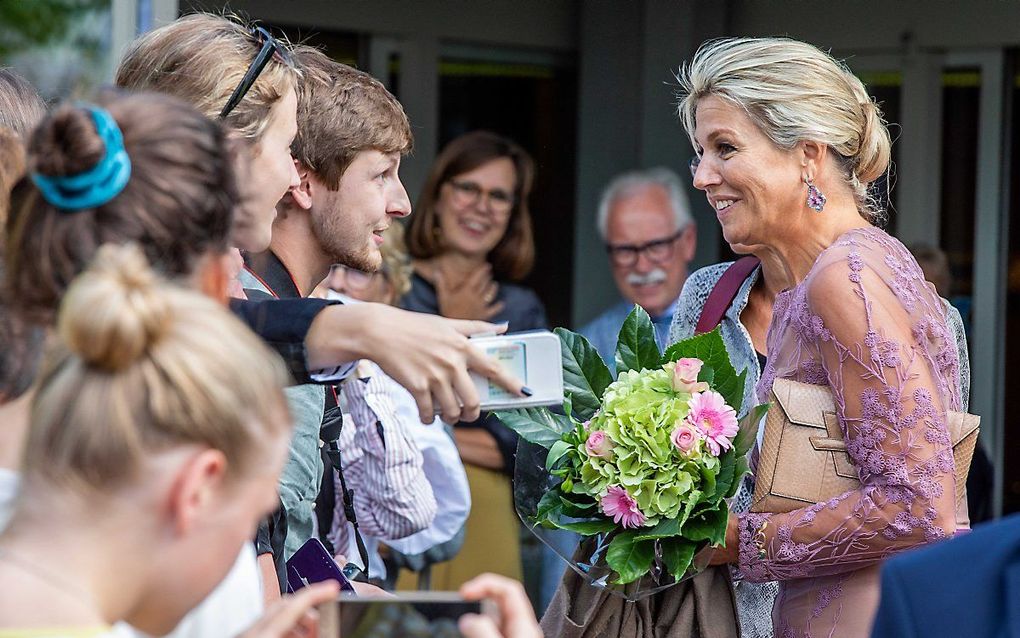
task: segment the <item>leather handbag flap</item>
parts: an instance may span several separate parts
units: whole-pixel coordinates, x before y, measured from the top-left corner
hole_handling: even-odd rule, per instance
[[[835,414],[836,409],[829,389],[825,386],[818,386],[796,382],[790,379],[775,379],[773,387],[773,395],[789,421],[794,424],[815,428],[826,429],[823,417],[823,413],[827,412]]]
[[[947,426],[952,442],[954,446],[965,439],[980,427],[980,417],[967,413],[949,411],[947,414]]]

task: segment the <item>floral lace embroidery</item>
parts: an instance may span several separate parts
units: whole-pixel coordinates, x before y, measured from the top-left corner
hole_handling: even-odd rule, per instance
[[[808,619],[784,616],[782,594],[777,605],[777,635],[815,635],[810,626],[834,622],[840,613],[833,602],[842,597],[844,576],[871,565],[894,552],[945,537],[955,529],[955,469],[945,417],[946,410],[961,408],[961,364],[959,341],[947,324],[947,308],[925,281],[919,267],[902,245],[878,229],[852,230],[820,255],[808,277],[798,286],[777,296],[769,338],[769,360],[756,389],[763,401],[777,376],[831,387],[849,455],[860,473],[862,489],[785,514],[744,514],[740,520],[739,569],[747,580],[818,578],[817,599]]]

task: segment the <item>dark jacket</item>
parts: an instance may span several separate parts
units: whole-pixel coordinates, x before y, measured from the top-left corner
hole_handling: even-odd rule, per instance
[[[314,383],[308,376],[305,340],[314,318],[326,307],[340,302],[309,298],[297,298],[295,299],[268,299],[246,300],[234,299],[230,300],[230,308],[235,315],[245,323],[282,357],[296,384]]]
[[[894,557],[883,566],[880,605],[873,628],[872,638],[1020,638],[1020,513],[996,522],[982,525],[969,534]]]

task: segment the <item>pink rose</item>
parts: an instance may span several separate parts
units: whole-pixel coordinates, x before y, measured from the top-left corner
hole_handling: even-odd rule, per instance
[[[696,392],[702,392],[708,389],[708,384],[703,382],[698,383],[697,379],[704,362],[696,358],[681,358],[675,362],[673,373],[673,380],[672,384],[675,391],[692,394]]]
[[[611,457],[613,445],[611,441],[606,435],[605,431],[597,430],[590,433],[585,445],[587,451],[590,456],[607,459]]]
[[[671,440],[675,447],[679,449],[682,453],[687,454],[694,448],[701,437],[696,429],[686,422],[682,422],[679,426],[675,428],[671,434]]]

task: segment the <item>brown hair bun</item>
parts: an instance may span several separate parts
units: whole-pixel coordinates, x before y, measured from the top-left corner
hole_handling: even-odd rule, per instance
[[[37,128],[29,146],[33,161],[32,170],[47,176],[64,176],[82,173],[94,167],[105,154],[105,146],[100,137],[90,111],[71,104],[67,104],[59,107],[52,115],[49,125]]]

